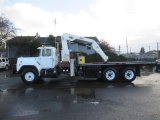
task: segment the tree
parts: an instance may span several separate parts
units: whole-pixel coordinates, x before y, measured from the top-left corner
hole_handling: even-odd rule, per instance
[[[57,44],[59,47],[59,54],[61,54],[62,45],[61,41],[61,37],[56,37],[56,43],[56,47],[55,45],[55,37],[53,35],[49,35],[48,40],[47,38],[47,43],[53,46],[57,48],[55,49],[58,49],[57,46]],[[58,44],[57,43],[60,43]]]
[[[50,45],[55,46],[55,37],[53,35],[49,35],[48,39],[47,40],[47,41]]]
[[[145,51],[144,47],[141,47],[140,52],[140,54],[144,54],[145,52]]]
[[[16,35],[17,30],[18,30],[14,25],[8,18],[3,15],[1,15],[0,18],[0,42],[4,42],[9,39],[15,37]]]
[[[118,56],[114,51],[114,48],[110,46],[111,45],[104,40],[101,40],[100,42],[100,46],[101,48],[104,52],[109,58],[108,61],[112,62],[115,61],[126,61],[127,60],[126,57],[125,57],[121,55]],[[95,53],[96,54],[86,55],[88,54],[83,54],[86,58],[86,62],[102,62],[102,59],[99,54]]]
[[[102,39],[101,41],[100,39],[100,45],[101,49],[105,52],[110,51],[112,51],[114,48],[109,45],[106,41]]]
[[[16,55],[16,56],[20,57],[18,56],[37,56],[37,48],[41,46],[40,41],[40,37],[38,33],[34,36],[22,37],[19,38],[20,41],[24,41],[23,42],[15,45],[17,50]]]
[[[37,32],[36,34],[32,40],[31,40],[29,44],[30,46],[30,50],[29,48],[30,54],[30,56],[35,56],[36,55],[37,57],[37,48],[41,46],[40,41],[40,36]]]

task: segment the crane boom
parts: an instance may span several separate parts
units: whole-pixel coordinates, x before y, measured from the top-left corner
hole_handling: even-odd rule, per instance
[[[61,37],[62,45],[62,50],[61,57],[62,55],[61,60],[64,61],[69,61],[70,59],[70,51],[68,47],[68,42],[72,42],[85,45],[87,46],[91,46],[103,59],[105,62],[108,60],[108,56],[105,55],[105,54],[95,40],[83,37],[81,37],[74,35],[65,33],[65,35],[64,33]]]

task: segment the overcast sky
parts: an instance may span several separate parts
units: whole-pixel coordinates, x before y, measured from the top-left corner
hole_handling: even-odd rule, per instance
[[[157,50],[157,42],[160,42],[160,0],[0,0],[0,14],[4,14],[14,23],[16,27],[22,29],[17,35],[34,35],[38,32],[42,36],[47,36],[50,34],[57,35],[61,35],[65,33],[69,33],[74,34],[80,36],[95,36],[99,39],[104,39],[110,44],[117,50],[119,45],[121,46],[121,50],[124,54],[127,51],[126,46],[126,37],[128,42],[128,50],[132,52],[139,52],[141,47],[144,47],[146,52],[150,50]],[[55,18],[57,22],[56,29],[54,22]]]

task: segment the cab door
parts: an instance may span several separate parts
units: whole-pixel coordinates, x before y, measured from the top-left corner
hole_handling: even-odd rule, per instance
[[[41,65],[42,69],[53,68],[53,64],[54,60],[53,57],[53,53],[52,49],[46,48],[44,49],[42,49],[41,61]]]

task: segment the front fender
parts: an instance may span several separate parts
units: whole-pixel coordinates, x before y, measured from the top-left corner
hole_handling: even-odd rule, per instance
[[[19,73],[21,73],[22,72],[24,68],[32,68],[36,70],[39,75],[40,75],[41,67],[39,63],[36,59],[37,58],[18,58],[16,67],[16,71]]]

